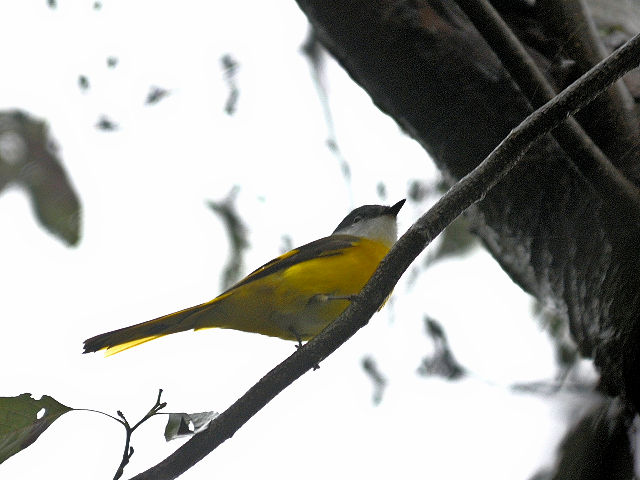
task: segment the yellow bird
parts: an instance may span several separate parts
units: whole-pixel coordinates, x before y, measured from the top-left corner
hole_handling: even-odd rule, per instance
[[[84,353],[106,350],[106,355],[111,355],[163,336],[192,329],[225,328],[262,334],[300,342],[312,338],[338,317],[347,307],[352,296],[359,293],[397,238],[397,215],[404,203],[404,199],[392,206],[366,205],[355,209],[344,218],[332,234],[285,253],[262,266],[211,301],[148,321],[95,336],[84,341]]]

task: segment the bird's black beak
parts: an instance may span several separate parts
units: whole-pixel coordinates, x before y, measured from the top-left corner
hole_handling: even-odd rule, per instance
[[[397,215],[404,204],[406,200],[407,199],[402,199],[402,200],[393,205],[394,206],[389,207],[389,214],[395,217]]]

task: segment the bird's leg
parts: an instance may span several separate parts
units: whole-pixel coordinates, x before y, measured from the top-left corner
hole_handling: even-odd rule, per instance
[[[301,338],[297,331],[296,330],[293,326],[289,326],[288,331],[293,334],[296,339],[296,340],[298,343],[296,346],[296,348],[298,348],[302,347],[302,343]]]
[[[293,326],[290,326],[288,330],[294,335],[298,343],[296,346],[296,350],[302,347],[301,337]],[[314,371],[320,368],[320,367],[317,363],[313,368]]]

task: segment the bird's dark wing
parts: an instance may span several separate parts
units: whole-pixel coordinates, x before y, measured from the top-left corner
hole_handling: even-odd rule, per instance
[[[357,245],[359,237],[341,234],[337,234],[319,239],[292,250],[274,259],[255,270],[240,281],[228,289],[225,293],[230,291],[236,288],[295,265],[316,258],[328,256],[341,255],[344,250]]]

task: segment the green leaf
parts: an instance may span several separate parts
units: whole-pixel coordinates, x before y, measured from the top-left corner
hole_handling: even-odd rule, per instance
[[[167,442],[174,439],[186,436],[191,436],[207,428],[210,422],[220,414],[216,412],[210,411],[208,412],[194,413],[190,414],[184,413],[171,413],[165,429],[165,438]]]
[[[65,413],[74,409],[60,403],[50,396],[45,395],[39,400],[32,398],[30,393],[25,393],[15,397],[0,397],[0,464],[10,457],[29,446],[58,418]]]
[[[46,123],[19,110],[0,111],[0,190],[11,184],[22,186],[28,193],[36,216],[41,225],[69,245],[76,245],[80,239],[81,221],[81,208],[80,201],[68,177]]]

